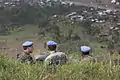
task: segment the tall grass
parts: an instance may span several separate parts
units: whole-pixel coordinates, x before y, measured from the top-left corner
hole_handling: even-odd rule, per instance
[[[0,55],[0,80],[119,80],[120,78],[120,66],[118,65],[114,65],[110,66],[109,64],[103,64],[102,62],[100,63],[67,63],[67,64],[57,68],[56,71],[51,69],[52,68],[45,68],[43,64],[39,64],[27,65],[20,63],[14,60],[9,59],[6,57],[2,55]]]

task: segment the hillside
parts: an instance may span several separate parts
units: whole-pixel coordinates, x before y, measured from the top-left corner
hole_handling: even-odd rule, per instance
[[[110,4],[110,0],[75,0],[73,1],[80,2],[87,3],[96,2],[94,3],[99,3],[99,1],[103,4]]]
[[[28,3],[23,3],[19,5],[14,6],[10,5],[8,5],[12,7],[5,6],[7,7],[0,7],[0,21],[1,19],[0,26],[0,36],[1,52],[6,52],[10,55],[15,56],[16,54],[17,53],[21,51],[21,45],[24,41],[28,40],[32,40],[35,44],[35,52],[37,51],[44,50],[44,42],[48,41],[49,40],[54,40],[59,44],[58,46],[60,47],[59,50],[67,53],[68,54],[76,53],[79,52],[79,47],[82,45],[88,45],[92,47],[93,49],[93,54],[101,55],[101,53],[104,54],[108,51],[108,52],[112,50],[116,51],[116,48],[120,46],[119,39],[120,41],[119,32],[119,25],[116,24],[119,23],[119,16],[120,12],[116,10],[109,10],[84,6],[77,6],[68,4],[64,4],[61,2],[50,1],[50,2],[45,1],[44,3],[47,5],[31,5]]]
[[[34,42],[35,52],[37,50],[41,50],[39,49],[43,50],[44,48],[44,44],[43,46],[44,42],[40,41],[43,40],[39,38],[41,37],[38,35],[37,34],[39,30],[38,26],[36,25],[26,25],[19,28],[23,30],[19,31],[19,29],[15,29],[15,30],[11,32],[12,33],[6,36],[0,36],[0,42],[1,48],[0,46],[1,52],[5,52],[6,53],[11,57],[16,57],[16,53],[17,54],[22,51],[22,46],[21,46],[23,42],[29,40]]]

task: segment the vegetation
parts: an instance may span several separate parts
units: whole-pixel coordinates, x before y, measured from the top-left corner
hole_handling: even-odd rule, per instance
[[[65,11],[69,11],[69,7],[58,5],[57,3],[52,6],[50,8],[49,6],[41,7],[35,7],[27,5],[24,5],[23,7],[23,5],[15,7],[5,8],[7,7],[0,7],[0,35],[10,34],[9,29],[9,28],[14,29],[12,28],[20,27],[27,24],[37,24],[45,19],[47,19],[51,16],[55,14],[61,14],[67,12]]]
[[[55,3],[51,6],[37,7],[37,6],[35,7],[27,5],[23,5],[15,7],[7,8],[9,7],[0,7],[0,38],[3,39],[7,39],[11,40],[12,39],[18,40],[26,38],[33,38],[37,37],[41,39],[52,40],[54,40],[61,44],[62,47],[63,47],[62,51],[76,51],[76,47],[79,47],[80,44],[84,42],[84,43],[96,42],[96,37],[98,37],[98,42],[102,42],[102,41],[108,45],[108,48],[112,49],[119,45],[110,45],[113,44],[119,44],[119,38],[116,38],[120,35],[117,35],[116,34],[120,34],[118,33],[114,33],[117,36],[113,36],[114,34],[112,34],[111,34],[106,37],[99,37],[99,33],[100,35],[102,31],[104,35],[104,30],[107,30],[103,28],[104,26],[100,24],[93,24],[88,21],[82,22],[76,22],[66,18],[65,17],[66,14],[72,11],[76,11],[80,10],[80,12],[86,7],[82,7],[81,9],[78,7],[71,7],[67,5],[63,5]],[[62,43],[66,43],[66,45],[63,45]],[[74,44],[76,45],[71,46],[69,45]],[[65,49],[65,46],[68,48],[69,49]],[[28,28],[29,25],[29,30]],[[19,35],[19,39],[18,37]],[[101,29],[102,28],[104,29]],[[25,34],[27,35],[24,35]],[[102,43],[101,44],[102,46]]]
[[[93,55],[100,58],[100,60],[104,61],[105,62],[91,63],[74,63],[68,62],[67,64],[57,68],[58,69],[49,69],[49,70],[42,64],[38,64],[28,65],[22,64],[14,60],[12,60],[7,57],[3,55],[0,55],[0,80],[119,80],[120,71],[119,60],[120,56],[119,55],[110,57],[109,52],[110,50],[114,50],[115,48],[120,46],[119,43],[119,32],[113,30],[113,31],[108,29],[107,22],[104,24],[94,24],[86,21],[84,22],[80,22],[72,21],[64,16],[71,11],[79,10],[79,7],[75,8],[74,7],[72,8],[68,6],[55,5],[51,7],[48,6],[44,7],[32,7],[27,5],[16,7],[10,8],[6,7],[8,8],[1,7],[0,10],[0,39],[5,40],[11,41],[28,39],[30,38],[43,40],[54,40],[60,44],[58,48],[58,50],[66,52],[67,53],[69,58],[76,58],[80,57],[79,47],[83,45],[87,45],[93,47],[92,54]],[[37,52],[37,49],[35,53],[34,51],[34,54],[40,52],[39,49]],[[119,59],[118,60],[117,62],[115,58]],[[108,34],[104,33],[108,31]],[[117,64],[112,64],[115,63]]]
[[[22,64],[13,60],[9,59],[6,57],[2,55],[0,55],[0,80],[119,80],[120,76],[119,78],[120,72],[120,66],[116,65],[103,64],[102,62],[100,63],[84,63],[86,64],[82,63],[83,64],[79,63],[67,63],[67,64],[56,69],[50,69],[48,70],[44,65],[38,64],[28,65]]]

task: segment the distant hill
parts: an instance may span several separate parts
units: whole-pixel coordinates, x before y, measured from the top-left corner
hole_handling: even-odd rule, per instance
[[[112,0],[73,0],[76,1],[85,3],[89,3],[93,1],[93,2],[97,2],[96,1],[98,2],[101,1],[103,5],[104,4],[110,4],[110,1]]]

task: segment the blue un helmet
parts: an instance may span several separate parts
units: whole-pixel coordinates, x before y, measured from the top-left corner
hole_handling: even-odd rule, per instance
[[[33,42],[27,41],[23,43],[22,46],[25,47],[29,47],[33,45]]]
[[[54,41],[48,41],[47,44],[49,46],[54,46],[58,44]]]
[[[85,52],[84,53],[86,52],[90,52],[91,50],[92,49],[88,46],[81,46],[80,48],[81,52]]]

